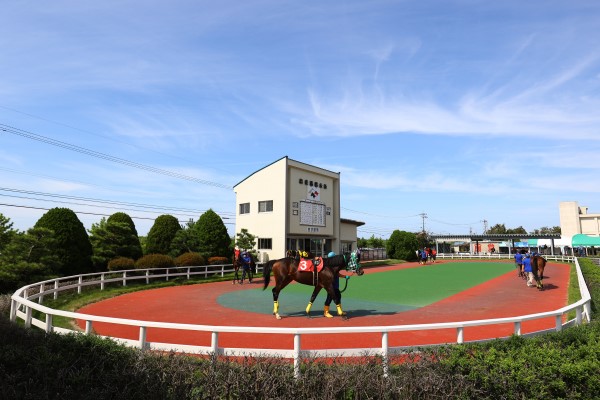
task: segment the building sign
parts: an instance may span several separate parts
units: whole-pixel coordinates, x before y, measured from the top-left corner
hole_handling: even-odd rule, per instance
[[[325,204],[321,203],[305,201],[300,201],[300,225],[320,226],[325,227],[326,209]]]
[[[309,186],[307,190],[308,190],[307,195],[307,199],[310,200],[316,201],[320,201],[320,189],[316,187]]]

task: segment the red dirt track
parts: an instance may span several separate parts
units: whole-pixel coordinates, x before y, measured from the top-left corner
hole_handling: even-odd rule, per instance
[[[352,310],[347,310],[351,318],[344,320],[338,317],[325,319],[320,313],[322,306],[316,303],[311,314],[317,318],[294,316],[277,320],[271,315],[241,311],[221,306],[217,301],[218,296],[228,292],[263,287],[260,279],[249,285],[232,285],[230,281],[224,282],[181,286],[136,292],[95,303],[77,310],[81,313],[129,319],[220,326],[283,327],[323,327],[384,326],[465,321],[509,317],[556,310],[567,305],[570,268],[567,264],[549,262],[546,268],[544,282],[546,289],[542,291],[527,287],[524,280],[516,277],[516,272],[511,272],[433,304],[417,309],[389,315],[376,315],[352,317]],[[353,334],[302,335],[301,349],[381,348],[381,333]],[[293,349],[293,335],[219,333],[219,347],[240,348]],[[456,342],[456,329],[389,333],[389,347]],[[148,328],[147,341],[206,346],[211,346],[211,333]],[[464,328],[464,340],[469,341],[508,336],[514,332],[513,323],[469,328]],[[102,335],[137,340],[139,336],[139,328],[97,322],[92,325],[95,332]],[[556,327],[554,318],[523,322],[520,330],[522,334]],[[416,263],[387,267],[366,269],[367,274],[392,269],[419,267]],[[264,301],[272,306],[271,292],[267,288]],[[85,328],[85,321],[78,320],[79,327]],[[311,294],[307,290],[307,301]]]

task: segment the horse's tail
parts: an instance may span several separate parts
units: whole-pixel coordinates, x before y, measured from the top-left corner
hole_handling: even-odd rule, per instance
[[[265,290],[268,286],[270,282],[270,279],[272,267],[274,263],[274,260],[269,260],[271,261],[268,261],[263,269],[263,275],[264,283],[263,290]]]

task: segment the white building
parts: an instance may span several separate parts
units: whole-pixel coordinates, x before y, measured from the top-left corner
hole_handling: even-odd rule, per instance
[[[588,214],[588,207],[580,207],[576,201],[568,201],[566,202],[560,202],[559,207],[561,233],[563,237],[571,238],[577,234],[584,234],[590,236],[600,236],[600,214]]]
[[[285,256],[287,250],[302,250],[309,251],[316,255],[322,255],[332,251],[337,253],[351,251],[357,247],[357,227],[365,223],[340,218],[340,173],[331,171],[290,159],[286,156],[255,172],[234,186],[236,197],[236,236],[243,228],[257,237],[257,249],[261,254],[261,261],[281,258]]]

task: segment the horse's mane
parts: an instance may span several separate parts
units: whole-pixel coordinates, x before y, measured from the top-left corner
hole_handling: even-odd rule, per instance
[[[323,258],[324,267],[343,267],[346,265],[346,261],[344,255],[337,255],[331,257]]]

